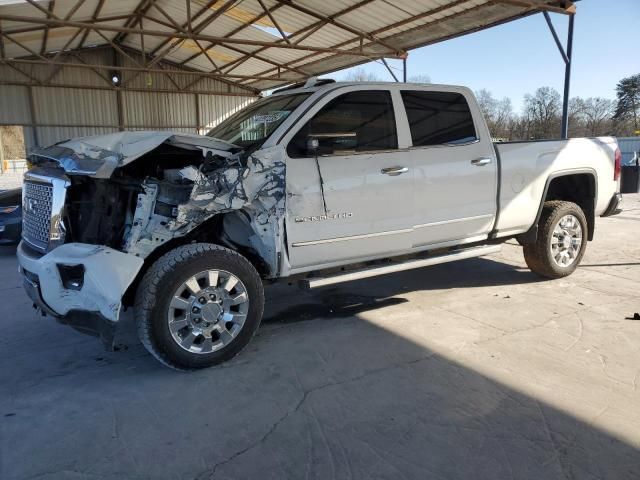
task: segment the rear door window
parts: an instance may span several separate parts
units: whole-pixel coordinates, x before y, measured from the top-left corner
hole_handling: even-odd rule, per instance
[[[413,146],[429,146],[447,144],[452,145],[469,143],[478,140],[469,106],[463,94],[451,92],[413,91],[407,90],[400,93],[405,107],[410,128]]]
[[[298,131],[290,143],[287,150],[289,157],[307,157],[307,141],[309,137],[317,136],[320,140],[321,147],[319,153],[325,155],[335,155],[366,151],[385,150],[397,149],[398,144],[395,119],[392,99],[389,91],[379,90],[366,90],[346,93],[335,98],[326,105]]]

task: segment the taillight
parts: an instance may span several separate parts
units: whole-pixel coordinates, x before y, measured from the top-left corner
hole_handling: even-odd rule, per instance
[[[615,152],[615,156],[614,175],[614,181],[618,181],[620,177],[621,171],[621,156],[622,158],[621,152],[619,148],[617,148]]]

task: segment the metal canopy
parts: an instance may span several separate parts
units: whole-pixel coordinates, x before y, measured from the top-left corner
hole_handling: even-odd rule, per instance
[[[0,0],[0,62],[22,71],[30,65],[64,65],[100,71],[125,71],[130,78],[146,72],[214,78],[256,92],[373,60],[388,58],[406,58],[408,50],[484,29],[538,12],[575,13],[573,2],[565,0],[225,0]],[[77,61],[77,57],[61,54],[98,46],[108,46],[130,61],[95,65]]]

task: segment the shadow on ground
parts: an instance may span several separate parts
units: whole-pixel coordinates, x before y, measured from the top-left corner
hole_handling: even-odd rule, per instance
[[[477,258],[468,260],[386,275],[382,277],[375,277],[311,291],[299,289],[293,285],[275,284],[266,289],[266,299],[264,323],[288,323],[319,318],[341,318],[359,314],[364,312],[407,302],[406,298],[397,296],[413,292],[435,290],[462,289],[462,288],[526,284],[544,281],[540,277],[525,269],[521,269],[486,258]]]
[[[407,338],[408,319],[403,315],[407,293],[423,290],[463,289],[468,286],[521,284],[539,281],[534,275],[487,259],[470,261],[393,275],[310,293],[278,285],[268,289],[269,308],[263,330],[244,353],[221,367],[190,373],[175,372],[160,366],[137,343],[130,320],[122,333],[118,352],[101,353],[98,341],[32,315],[27,298],[17,289],[1,298],[0,330],[7,332],[0,341],[0,477],[4,479],[202,479],[207,478],[428,479],[637,479],[640,474],[640,452],[621,440],[542,401],[484,375],[457,360],[454,353],[445,356]],[[364,313],[379,310],[389,314],[385,329],[363,318]],[[13,259],[1,254],[0,269],[16,268]],[[425,314],[418,326],[430,334],[431,318]]]

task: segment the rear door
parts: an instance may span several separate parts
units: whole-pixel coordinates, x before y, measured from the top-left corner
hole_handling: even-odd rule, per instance
[[[413,190],[413,174],[407,165],[410,155],[406,144],[399,144],[396,122],[398,104],[394,103],[389,89],[381,87],[364,90],[351,87],[350,91],[341,90],[328,95],[305,116],[287,146],[287,236],[291,266],[295,269],[334,264],[346,263],[365,258],[388,256],[411,249],[411,234]],[[310,137],[320,139],[320,147],[317,156],[308,151],[307,142]]]
[[[414,219],[412,244],[416,249],[441,243],[464,243],[485,239],[492,228],[495,220],[498,167],[491,139],[479,111],[472,111],[471,93],[466,89],[454,89],[450,91],[415,89],[407,88],[400,91],[411,136],[410,165],[415,174]]]

